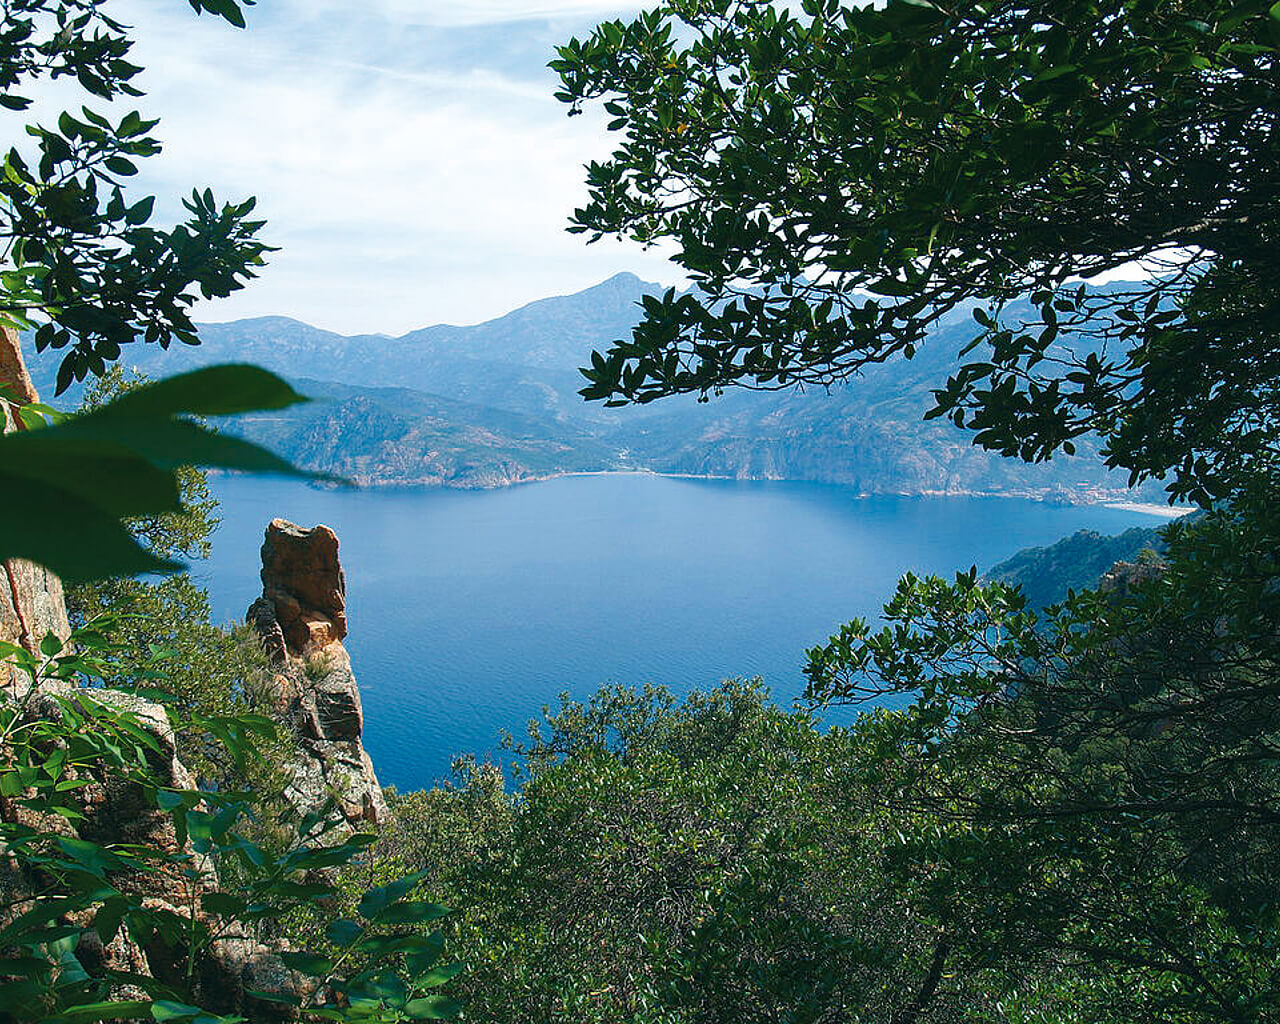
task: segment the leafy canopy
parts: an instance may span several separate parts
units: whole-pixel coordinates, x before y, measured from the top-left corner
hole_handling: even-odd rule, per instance
[[[195,465],[252,471],[305,475],[268,451],[233,437],[220,435],[189,419],[189,414],[214,415],[255,409],[282,408],[304,400],[281,379],[257,367],[228,365],[206,368],[138,388],[91,412],[6,436],[0,442],[0,486],[22,500],[6,503],[0,517],[0,560],[19,556],[41,563],[72,583],[112,576],[174,571],[179,565],[139,545],[121,518],[181,512],[178,477],[184,467]]]
[[[140,338],[166,347],[174,340],[193,345],[199,342],[188,311],[197,298],[228,296],[254,275],[270,248],[256,238],[263,222],[250,219],[255,200],[219,204],[210,190],[195,190],[183,203],[191,218],[170,229],[151,226],[155,197],[128,196],[125,183],[137,172],[137,161],[160,152],[160,144],[150,133],[157,123],[134,110],[115,120],[86,106],[62,113],[54,126],[27,124],[28,145],[9,148],[0,164],[0,323],[34,331],[37,350],[66,349],[57,376],[58,393],[90,373],[99,375],[121,352],[121,346]],[[128,60],[132,45],[124,25],[107,14],[108,0],[20,0],[6,5],[0,41],[0,106],[16,115],[27,109],[42,79],[73,78],[92,99],[106,101],[142,94],[133,82],[142,69]],[[243,9],[253,0],[187,0],[196,13],[209,12],[243,28]]]
[[[1280,7],[1256,0],[983,0],[968,5],[898,0],[876,7],[815,0],[787,6],[754,0],[672,0],[628,22],[613,21],[559,49],[560,97],[574,109],[601,101],[620,140],[611,157],[588,167],[589,203],[575,214],[573,230],[669,246],[697,287],[648,299],[631,337],[592,357],[583,395],[615,404],[742,386],[830,385],[884,359],[913,357],[948,312],[971,311],[976,326],[930,412],[974,430],[976,443],[1009,456],[1044,460],[1095,431],[1107,462],[1212,508],[1209,516],[1168,530],[1163,563],[1120,570],[1105,590],[1079,593],[1038,617],[1017,590],[976,579],[903,579],[880,631],[858,620],[809,653],[810,698],[817,703],[909,702],[903,711],[871,710],[856,726],[858,779],[898,831],[887,847],[888,890],[927,887],[941,975],[931,999],[993,962],[1023,972],[984,1020],[1265,1021],[1280,1007],[1276,965],[1280,696],[1276,691],[1278,324],[1276,297]],[[1139,262],[1148,273],[1128,285],[1079,282]],[[925,1019],[940,1008],[922,1001],[902,1019]]]
[[[645,300],[640,325],[585,367],[584,396],[616,404],[737,385],[768,388],[833,383],[879,361],[914,354],[940,317],[958,308],[974,312],[974,338],[954,376],[939,385],[933,411],[975,431],[979,445],[1030,460],[1046,459],[1089,430],[1102,433],[1107,461],[1141,478],[1173,473],[1172,492],[1206,502],[1230,490],[1229,477],[1243,464],[1275,461],[1277,222],[1280,10],[1264,0],[995,0],[966,4],[893,0],[880,7],[805,0],[795,12],[761,0],[672,0],[628,22],[612,21],[558,49],[559,97],[576,110],[601,101],[620,140],[610,158],[588,165],[589,203],[575,213],[571,230],[669,246],[697,288]],[[1089,289],[1074,283],[1137,262],[1154,272],[1136,284]]]

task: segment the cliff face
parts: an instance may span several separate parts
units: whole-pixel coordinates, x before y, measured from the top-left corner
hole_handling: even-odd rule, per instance
[[[301,754],[284,795],[303,813],[324,808],[333,798],[351,828],[381,820],[388,813],[370,758],[361,745],[363,718],[359,691],[342,638],[346,635],[345,584],[337,556],[337,538],[325,526],[306,531],[277,519],[268,527],[263,553],[264,596],[252,606],[250,617],[276,661],[276,703],[280,723],[297,731]],[[131,781],[90,770],[77,774],[76,818],[33,817],[20,800],[0,796],[0,821],[108,847],[139,845],[174,857],[172,870],[114,872],[110,883],[149,908],[185,921],[197,895],[219,892],[217,865],[199,857],[197,875],[182,865],[191,863],[191,845],[177,834],[172,817],[156,808],[148,791]],[[274,949],[233,928],[211,944],[197,964],[196,983],[206,1007],[264,1022],[294,1019],[287,1007],[258,999],[252,992],[296,995],[306,991],[307,981],[287,969]],[[57,922],[80,930],[74,956],[92,976],[108,970],[178,982],[190,953],[182,942],[158,933],[142,941],[118,929],[105,944],[100,937],[95,914]],[[60,580],[42,569],[24,563],[5,567],[15,598],[0,602],[0,635],[36,643],[49,627],[64,637],[69,633]],[[176,738],[163,707],[130,694],[95,689],[94,700],[125,713],[150,737],[150,774],[158,785],[186,791],[196,785],[177,753]],[[0,927],[39,904],[43,883],[8,858],[0,857]],[[26,708],[35,719],[56,716],[59,707],[46,696],[47,682]],[[141,998],[128,985],[116,998]]]
[[[318,809],[333,795],[350,825],[385,820],[387,808],[370,757],[362,746],[363,716],[359,689],[343,639],[347,634],[344,575],[338,557],[338,537],[326,526],[307,529],[277,518],[268,525],[261,552],[263,595],[250,606],[246,618],[258,633],[277,670],[273,682],[277,716],[296,731],[304,758],[295,766],[288,796],[304,812]]]
[[[40,640],[51,631],[64,641],[70,632],[61,582],[58,577],[38,566],[25,560],[13,559],[1,563],[4,570],[0,574],[0,640],[19,645],[33,653],[38,652]],[[23,404],[39,401],[39,397],[24,364],[17,333],[9,328],[0,328],[0,385],[9,397],[0,397],[0,434],[24,429],[12,402]],[[0,664],[0,689],[13,694],[27,685],[27,677],[5,664]]]
[[[341,639],[346,635],[345,582],[337,559],[338,539],[325,526],[306,531],[278,520],[269,526],[263,552],[263,594],[250,615],[277,663],[277,706],[282,724],[298,731],[302,754],[285,795],[303,812],[320,809],[334,798],[350,826],[378,821],[387,812],[371,761],[360,743],[363,721],[358,687]],[[185,923],[191,915],[211,926],[202,897],[220,891],[217,866],[206,857],[193,855],[192,843],[176,830],[173,817],[156,806],[152,785],[179,790],[194,789],[193,777],[178,756],[177,741],[164,707],[131,694],[95,689],[84,695],[113,712],[127,712],[134,728],[147,735],[148,784],[91,763],[64,769],[77,786],[64,797],[72,813],[57,815],[32,810],[21,792],[0,794],[0,820],[21,834],[25,829],[106,848],[143,848],[155,852],[159,868],[110,870],[110,886],[149,910]],[[185,944],[186,927],[140,936],[117,925],[99,928],[101,909],[68,912],[50,923],[75,935],[74,957],[92,977],[108,970],[177,983],[190,966],[202,1001],[210,1009],[262,1022],[293,1018],[289,1008],[254,997],[254,992],[296,995],[306,991],[306,980],[288,970],[275,951],[236,927],[218,926],[218,934],[191,965],[195,951]],[[38,654],[41,639],[51,631],[65,641],[71,634],[61,580],[39,566],[14,560],[0,566],[0,638]],[[0,930],[58,895],[47,877],[0,849]],[[23,428],[15,406],[37,400],[12,331],[0,331],[0,426],[6,432]],[[71,685],[46,681],[24,703],[20,714],[34,722],[55,719],[61,710],[49,691]],[[27,696],[28,678],[0,663],[0,703]],[[142,993],[126,983],[115,998],[140,998]]]

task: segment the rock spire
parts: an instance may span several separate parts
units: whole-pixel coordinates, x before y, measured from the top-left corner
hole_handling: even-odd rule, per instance
[[[332,530],[322,525],[307,530],[283,519],[275,519],[267,526],[261,551],[263,594],[248,609],[247,620],[256,630],[276,669],[273,685],[278,714],[297,730],[303,759],[295,767],[288,797],[303,811],[319,808],[332,793],[350,825],[384,820],[387,808],[370,759],[362,744],[363,712],[358,684],[342,640],[347,634],[344,575],[338,557],[338,539]]]

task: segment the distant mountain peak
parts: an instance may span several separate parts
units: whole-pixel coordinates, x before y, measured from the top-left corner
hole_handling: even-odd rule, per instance
[[[646,290],[661,290],[664,286],[658,283],[646,281],[629,271],[622,271],[611,276],[598,284],[585,289],[581,294],[607,289]]]
[[[537,312],[556,307],[577,309],[586,306],[593,310],[603,301],[630,304],[639,300],[642,294],[663,291],[663,285],[644,281],[633,273],[624,271],[616,274],[596,284],[576,292],[534,300],[505,315],[493,319],[480,326],[499,323],[512,318],[518,318],[531,312]]]

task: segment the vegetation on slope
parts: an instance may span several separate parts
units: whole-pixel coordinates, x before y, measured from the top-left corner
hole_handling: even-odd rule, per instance
[[[126,197],[124,182],[159,146],[139,112],[113,120],[85,106],[58,117],[56,130],[29,124],[25,151],[9,149],[0,180],[0,230],[4,235],[0,296],[4,388],[0,395],[0,475],[6,494],[0,537],[6,580],[5,612],[19,627],[0,647],[5,670],[0,704],[0,1020],[7,1022],[127,1020],[222,1022],[283,1019],[394,1021],[453,1017],[458,1005],[434,991],[455,969],[440,965],[440,934],[420,927],[445,912],[436,904],[411,899],[417,878],[369,890],[349,917],[336,917],[331,869],[357,857],[373,837],[339,830],[331,807],[309,815],[288,814],[263,739],[278,736],[270,720],[253,713],[253,678],[262,658],[208,624],[204,597],[185,580],[152,585],[130,577],[180,568],[171,556],[199,551],[207,532],[209,506],[197,466],[299,473],[267,450],[210,430],[193,417],[280,408],[301,400],[281,379],[245,365],[214,367],[90,400],[92,408],[67,418],[36,402],[16,341],[15,328],[31,330],[38,349],[66,349],[55,377],[59,392],[87,375],[102,376],[127,342],[198,342],[187,311],[196,300],[236,291],[264,260],[251,200],[219,207],[208,190],[191,194],[189,222],[167,231],[151,225],[154,197]],[[91,103],[138,95],[127,28],[108,14],[109,0],[31,0],[5,6],[0,37],[0,106],[22,112],[43,80],[72,77]],[[248,0],[190,0],[190,6],[241,26]],[[77,627],[68,632],[60,582],[17,561],[31,558],[74,584]],[[207,783],[196,784],[179,754],[188,755]],[[309,937],[324,953],[289,947]]]
[[[1165,546],[1159,528],[1134,527],[1118,535],[1106,536],[1091,530],[1082,530],[1051,545],[1024,549],[993,567],[985,575],[986,580],[1019,587],[1031,609],[1040,610],[1066,599],[1069,592],[1095,589],[1106,573],[1119,562],[1133,563],[1142,560],[1156,560]]]

